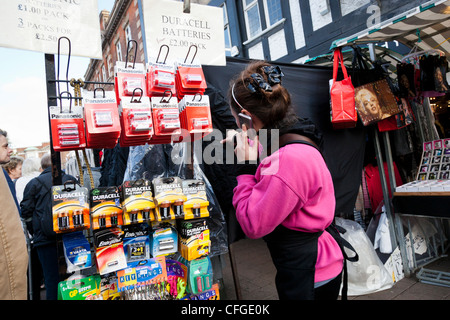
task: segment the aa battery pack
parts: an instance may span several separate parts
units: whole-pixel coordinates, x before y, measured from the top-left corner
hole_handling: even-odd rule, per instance
[[[56,186],[52,186],[52,204],[53,230],[57,233],[62,233],[77,230],[90,229],[89,204],[89,196],[88,189],[73,182],[69,182],[64,185]]]
[[[209,255],[211,243],[210,238],[210,231],[206,219],[195,219],[193,220],[182,220],[178,221],[179,243],[179,252],[183,258],[189,261],[202,257]]]
[[[203,180],[198,180],[192,179],[190,180],[183,180],[182,184],[183,192],[187,199],[184,205],[184,209],[185,213],[184,218],[185,220],[192,219],[203,218],[209,216],[208,205],[209,207],[209,202],[207,199],[206,188],[205,184]]]
[[[180,219],[184,218],[184,203],[187,199],[183,192],[182,186],[182,182],[181,178],[177,177],[169,177],[165,178],[155,178],[152,182],[155,193],[155,201],[157,205],[156,210],[156,217],[157,221],[169,220],[176,219]]]
[[[97,187],[99,188],[92,189],[90,193],[90,201],[91,221],[92,229],[95,230],[103,228],[115,227],[123,224],[122,214],[122,210],[119,192],[118,187]]]
[[[155,204],[153,194],[152,183],[148,180],[140,179],[133,181],[125,181],[124,184],[119,187],[122,197],[123,219],[123,224],[126,225],[138,223],[154,221],[155,219]]]

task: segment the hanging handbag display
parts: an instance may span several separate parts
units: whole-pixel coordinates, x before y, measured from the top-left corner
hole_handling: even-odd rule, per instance
[[[421,89],[425,97],[429,97],[442,96],[446,93],[450,92],[450,87],[446,79],[446,75],[448,71],[448,65],[447,60],[445,56],[433,55],[422,55],[419,60],[420,66],[420,77]]]
[[[387,118],[378,122],[377,121],[378,130],[381,132],[387,131],[391,131],[403,128],[409,125],[415,121],[415,117],[409,102],[406,98],[397,98],[397,102],[401,111],[397,114],[393,116]]]
[[[355,88],[355,100],[358,114],[364,126],[372,124],[390,117],[399,113],[400,113],[400,109],[398,105],[395,97],[386,79],[376,81]]]
[[[350,76],[348,76],[346,68],[344,64],[341,49],[335,49],[334,54],[333,79],[332,80],[330,92],[331,102],[331,122],[334,129],[355,128],[357,121],[357,113],[355,107],[354,87]],[[337,75],[340,63],[344,77],[341,81],[337,81]]]

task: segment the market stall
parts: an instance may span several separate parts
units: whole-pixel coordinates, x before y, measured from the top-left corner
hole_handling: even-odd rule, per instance
[[[445,234],[448,230],[448,213],[445,208],[448,194],[438,186],[430,193],[430,187],[421,188],[417,185],[412,192],[405,192],[410,184],[415,186],[418,179],[433,183],[440,179],[444,185],[447,178],[444,154],[446,150],[444,146],[448,133],[442,123],[448,116],[446,112],[448,104],[448,89],[446,77],[448,73],[448,58],[450,54],[448,40],[450,36],[449,1],[432,1],[413,9],[402,15],[393,17],[361,32],[352,36],[334,41],[331,49],[342,49],[349,46],[368,45],[370,58],[374,63],[377,59],[374,43],[398,41],[412,49],[409,53],[395,62],[396,71],[393,75],[402,98],[409,102],[415,115],[415,125],[417,137],[413,142],[416,155],[415,172],[412,179],[405,181],[405,186],[398,186],[394,177],[393,151],[398,151],[390,146],[392,137],[388,132],[376,132],[375,139],[381,134],[385,147],[384,158],[380,147],[376,147],[377,157],[386,159],[388,171],[379,170],[383,191],[384,204],[389,218],[391,232],[395,234],[397,240],[391,244],[395,247],[398,242],[402,258],[404,274],[408,276],[445,252],[447,248]],[[423,272],[424,268],[418,273],[419,280],[441,285],[448,285],[448,275]],[[442,158],[436,158],[435,168],[429,170],[423,166],[428,157],[426,152],[442,152]],[[423,219],[419,224],[433,226],[431,232],[413,230],[417,226],[411,226],[410,222],[419,217]],[[387,193],[389,189],[394,190],[393,197]],[[425,149],[432,145],[431,150]],[[421,247],[420,242],[426,243]],[[423,168],[423,174],[419,174]]]

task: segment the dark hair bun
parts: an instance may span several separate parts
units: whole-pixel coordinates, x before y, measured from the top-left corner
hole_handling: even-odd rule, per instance
[[[274,67],[270,64],[264,61],[256,61],[249,64],[246,69],[242,71],[238,78],[234,81],[234,97],[230,104],[238,112],[240,112],[237,102],[253,115],[254,115],[264,123],[264,125],[271,126],[283,120],[288,114],[291,108],[291,98],[287,89],[279,82],[274,84],[264,69],[268,68],[277,72],[281,72],[278,67]],[[275,75],[280,79],[279,73]]]

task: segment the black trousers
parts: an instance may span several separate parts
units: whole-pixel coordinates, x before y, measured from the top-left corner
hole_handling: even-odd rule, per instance
[[[315,289],[314,290],[314,300],[336,300],[338,299],[341,286],[342,278],[342,273],[335,278],[329,282]]]
[[[275,282],[280,301],[281,300],[306,300],[329,299],[337,299],[339,292],[341,278],[340,276],[326,284],[314,290],[315,265],[317,258],[317,247],[318,239],[322,232],[314,233],[308,233],[291,230],[279,225],[272,233],[264,237],[268,247],[273,262],[277,270]]]

